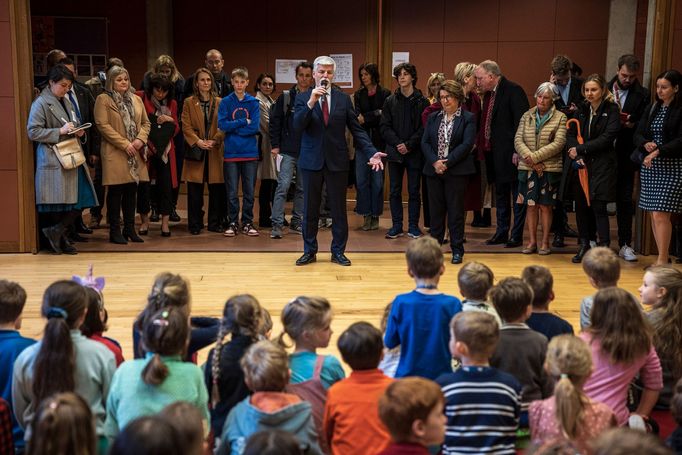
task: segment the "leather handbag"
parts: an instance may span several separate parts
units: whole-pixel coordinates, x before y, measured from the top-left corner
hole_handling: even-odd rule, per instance
[[[206,150],[201,148],[196,144],[189,147],[185,150],[185,154],[184,158],[191,161],[197,161],[202,162],[205,158],[205,154]]]
[[[65,170],[74,169],[85,163],[86,159],[78,137],[72,137],[53,145],[52,147],[60,163]]]

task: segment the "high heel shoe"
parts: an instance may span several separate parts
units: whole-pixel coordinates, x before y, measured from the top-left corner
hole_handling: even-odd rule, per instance
[[[138,234],[141,235],[146,235],[144,236],[148,235],[148,227],[145,229],[139,229]]]
[[[171,235],[171,231],[161,231],[161,236],[164,237],[170,237]]]
[[[122,232],[122,236],[126,239],[132,242],[137,243],[144,243],[144,240],[138,236],[135,232],[134,228],[124,228]]]

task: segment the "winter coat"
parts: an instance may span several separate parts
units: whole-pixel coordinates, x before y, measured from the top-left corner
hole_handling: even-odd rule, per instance
[[[523,159],[530,156],[535,164],[543,163],[545,172],[562,172],[562,152],[566,142],[566,115],[552,107],[550,111],[549,118],[541,128],[540,132],[536,136],[537,106],[532,108],[523,115],[519,123],[514,142],[516,151],[520,156],[518,166],[518,170],[532,170]]]

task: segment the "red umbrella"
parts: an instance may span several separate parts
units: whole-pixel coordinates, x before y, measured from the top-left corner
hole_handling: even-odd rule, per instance
[[[588,206],[590,206],[590,199],[589,186],[588,173],[587,169],[584,165],[578,169],[578,173],[580,184],[585,196]],[[581,134],[581,127],[580,122],[576,119],[569,119],[566,123],[566,128],[569,129],[571,123],[575,123],[577,132],[577,140],[579,144],[583,144],[584,140]]]

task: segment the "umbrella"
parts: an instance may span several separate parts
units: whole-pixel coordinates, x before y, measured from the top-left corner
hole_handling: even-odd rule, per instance
[[[587,169],[583,164],[578,170],[578,175],[581,187],[585,196],[588,206],[590,206],[590,199],[589,186],[588,173]],[[569,119],[566,123],[566,128],[569,129],[571,123],[575,123],[577,132],[577,140],[579,144],[583,144],[584,140],[581,134],[581,127],[580,122],[576,119]]]

